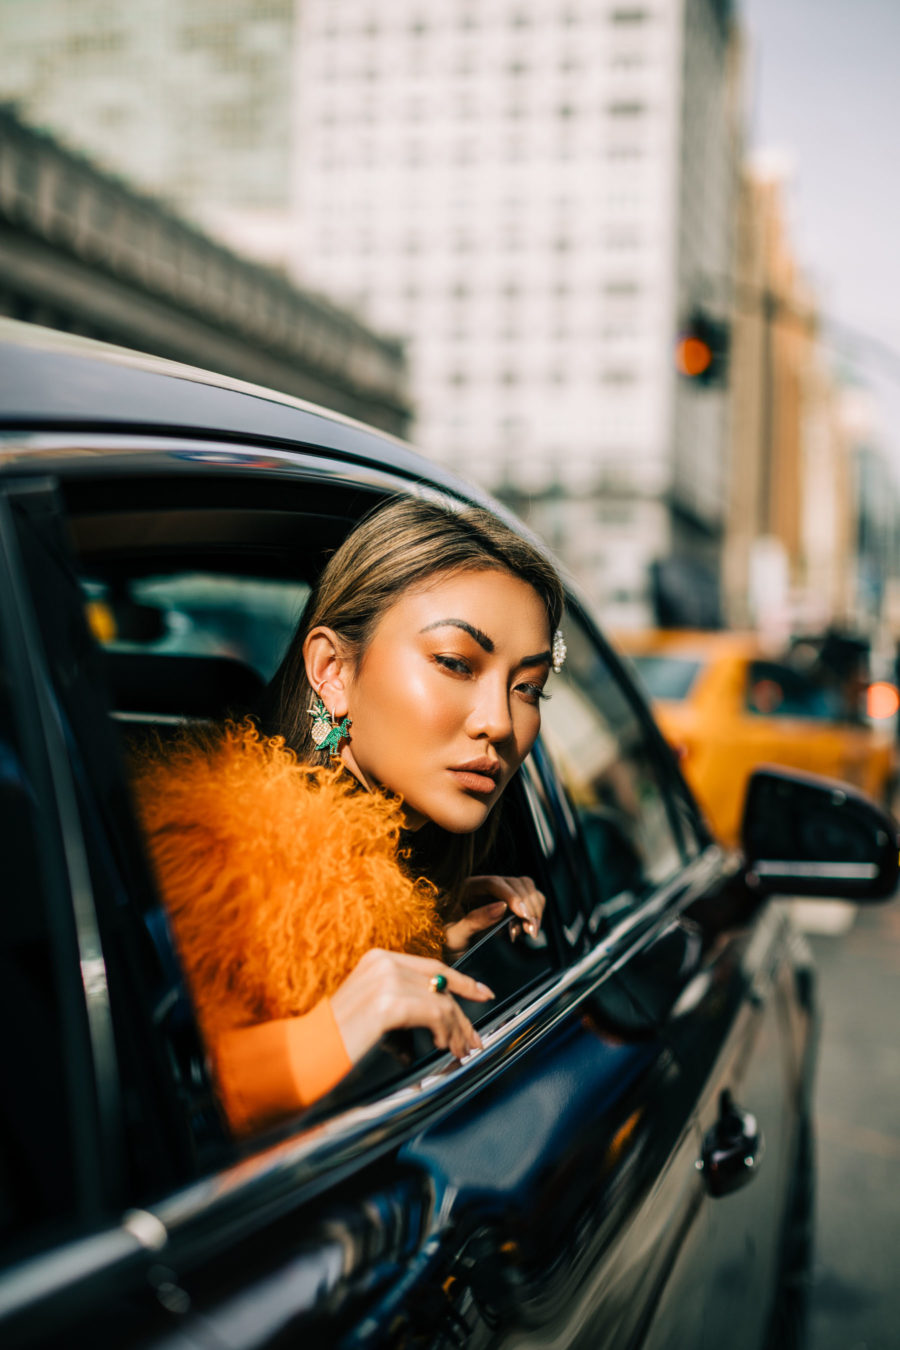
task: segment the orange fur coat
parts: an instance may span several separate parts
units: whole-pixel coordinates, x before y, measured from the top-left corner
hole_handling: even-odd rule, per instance
[[[180,738],[175,744],[142,753],[136,765],[135,788],[138,810],[202,1030],[216,1068],[225,1108],[234,1128],[242,1130],[284,1113],[284,1102],[251,1106],[233,1057],[224,1065],[221,1053],[240,1029],[307,1017],[337,988],[367,950],[377,947],[439,957],[443,935],[433,886],[405,874],[398,857],[402,820],[398,801],[362,791],[346,770],[301,766],[280,738],[266,739],[248,722]],[[294,1037],[294,1067],[302,1078],[302,1044],[312,1053],[309,1037],[302,1043]],[[324,1024],[321,1007],[310,1023],[321,1039]],[[238,1057],[252,1065],[257,1053]],[[339,1071],[349,1067],[345,1052]]]

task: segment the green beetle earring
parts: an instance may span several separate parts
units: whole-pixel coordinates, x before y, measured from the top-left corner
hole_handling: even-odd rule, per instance
[[[311,736],[314,744],[317,748],[326,750],[332,758],[338,757],[338,751],[341,740],[349,737],[349,733],[352,722],[348,715],[339,724],[327,708],[318,693],[308,709],[312,722]]]

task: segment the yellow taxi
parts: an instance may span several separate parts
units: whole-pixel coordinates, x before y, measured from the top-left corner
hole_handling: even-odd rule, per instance
[[[657,721],[678,756],[686,778],[718,837],[727,845],[737,844],[746,780],[760,763],[772,763],[848,781],[882,804],[889,802],[896,774],[896,690],[886,685],[871,686],[867,714],[857,710],[857,698],[842,698],[839,691],[798,664],[768,650],[755,635],[726,632],[694,632],[679,630],[653,630],[617,634],[617,646],[629,659],[652,700]]]

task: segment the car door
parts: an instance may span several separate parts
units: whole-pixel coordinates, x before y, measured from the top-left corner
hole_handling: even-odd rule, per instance
[[[84,815],[86,804],[70,760],[67,722],[57,698],[57,679],[67,673],[52,666],[31,598],[38,592],[47,606],[46,621],[66,632],[67,611],[54,586],[46,590],[21,546],[34,514],[55,506],[46,485],[25,483],[0,488],[0,797],[0,833],[4,846],[4,882],[0,904],[0,1001],[3,1017],[3,1091],[0,1095],[0,1342],[5,1346],[120,1345],[144,1338],[147,1344],[189,1347],[188,1329],[175,1328],[157,1292],[165,1280],[157,1261],[158,1225],[139,1205],[141,1193],[126,1180],[130,1169],[122,1117],[143,1107],[139,1098],[126,1099],[132,1082],[121,1075],[112,993],[115,982],[98,921]],[[136,1133],[149,1144],[146,1120]],[[165,1117],[159,1112],[155,1127],[162,1133]]]

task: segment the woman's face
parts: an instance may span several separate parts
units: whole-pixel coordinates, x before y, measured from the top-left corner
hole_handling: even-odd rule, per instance
[[[345,680],[347,704],[353,727],[342,750],[345,764],[368,784],[377,784],[403,797],[410,829],[430,820],[452,833],[466,833],[479,828],[533,745],[540,726],[540,696],[549,673],[551,637],[545,605],[529,584],[505,572],[489,570],[446,575],[424,588],[406,592],[383,616],[359,665]]]

